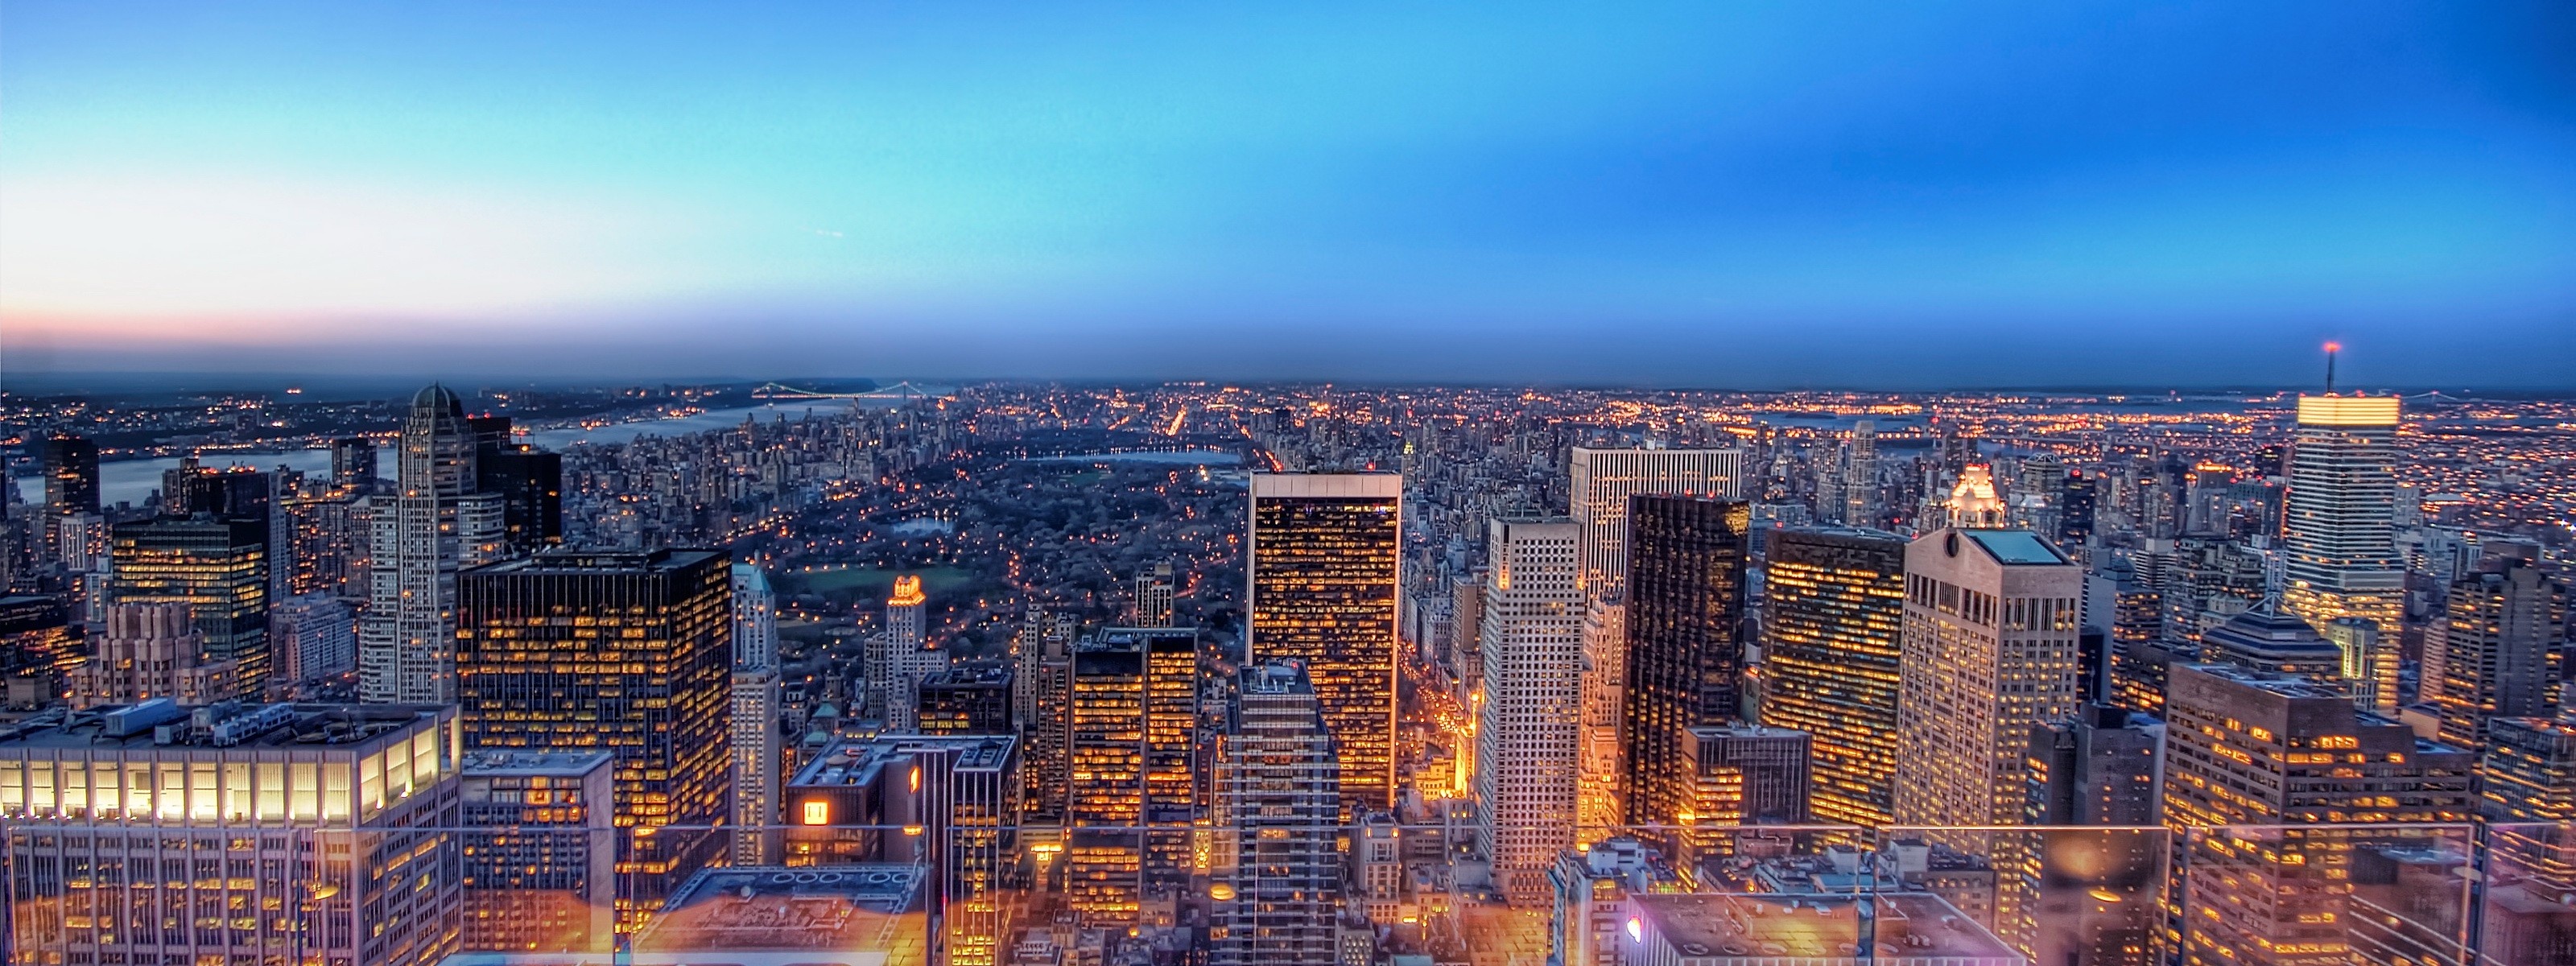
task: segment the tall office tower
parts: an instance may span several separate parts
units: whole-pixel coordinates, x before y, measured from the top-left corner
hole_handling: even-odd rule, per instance
[[[44,479],[44,506],[41,530],[30,535],[41,540],[40,559],[59,560],[65,542],[63,532],[67,518],[100,514],[98,455],[95,443],[84,437],[56,434],[45,438],[40,447],[40,470]]]
[[[2298,826],[2466,822],[2473,811],[2473,754],[2419,738],[2403,725],[2358,711],[2347,694],[2306,681],[2219,665],[2184,665],[2174,668],[2169,694],[2164,819],[2176,839],[2182,962],[2190,966],[2300,966],[2355,961],[2349,936],[2356,849],[2378,844],[2436,845],[2442,833],[2418,828],[2303,828]]]
[[[73,708],[92,708],[166,698],[189,704],[211,704],[233,699],[238,693],[239,662],[206,658],[203,633],[184,603],[122,603],[109,606],[104,634],[93,643],[89,660],[70,671],[67,684]]]
[[[2063,501],[2059,515],[2059,529],[2055,537],[2060,546],[2081,549],[2094,533],[2099,482],[2095,478],[2085,476],[2081,470],[2072,471],[2063,484]]]
[[[2339,650],[2345,678],[2352,683],[2358,704],[2365,710],[2392,717],[2398,714],[2401,654],[2396,641],[2382,641],[2376,624],[2364,618],[2346,616],[2330,620],[2320,630],[2322,636]]]
[[[916,655],[926,645],[926,598],[919,575],[909,574],[897,576],[886,604],[882,630],[869,639],[865,660],[866,694],[853,713],[883,722],[892,722],[897,712],[910,706],[911,697],[897,695],[911,686],[905,675],[920,662]]]
[[[110,597],[119,603],[175,603],[189,605],[202,636],[206,662],[229,662],[237,666],[232,684],[242,696],[257,697],[267,682],[269,669],[266,528],[263,522],[199,516],[167,517],[115,526],[112,541],[113,580]]]
[[[1017,743],[1008,735],[890,735],[833,744],[800,769],[785,791],[793,824],[786,829],[785,864],[792,867],[895,863],[920,869],[929,877],[923,899],[928,922],[915,921],[909,928],[928,932],[933,945],[914,954],[920,962],[970,966],[995,966],[1008,921],[999,892],[1001,878],[1011,870],[1011,818],[1019,812],[1020,766]]]
[[[1947,526],[1964,529],[1989,529],[2004,527],[2007,510],[1992,479],[1990,466],[1984,464],[1970,464],[1963,469],[1944,506]]]
[[[515,441],[511,417],[499,415],[468,417],[467,423],[476,440],[476,487],[479,492],[497,494],[503,503],[503,542],[509,554],[520,555],[561,544],[563,533],[561,502],[561,455]]]
[[[1033,823],[1060,822],[1066,817],[1072,778],[1069,753],[1072,673],[1072,626],[1069,619],[1060,622],[1050,621],[1049,630],[1030,639],[1036,655],[1022,659],[1033,683],[1025,689],[1015,689],[1015,696],[1026,694],[1028,713],[1018,717],[1025,751],[1023,771],[1028,783],[1023,797],[1024,820]],[[1030,624],[1038,623],[1038,613],[1033,607]]]
[[[17,961],[87,963],[321,963],[433,966],[455,951],[460,924],[457,763],[454,757],[455,709],[430,706],[260,705],[189,708],[157,699],[75,719],[51,714],[20,723],[0,739],[0,820],[9,825],[7,867],[93,871],[27,877],[17,885],[8,942]]]
[[[740,866],[776,862],[776,834],[771,827],[779,823],[782,756],[780,733],[782,683],[776,647],[776,601],[764,571],[756,565],[734,564],[728,569],[732,604],[732,640],[730,720],[733,842],[731,859]]]
[[[2375,622],[2384,637],[2395,639],[2401,631],[2404,567],[2394,547],[2394,451],[2401,406],[2397,397],[2300,396],[2288,478],[2283,537],[2289,582],[2283,596],[2286,608],[2318,626],[2342,616],[2358,616]]]
[[[723,851],[725,844],[711,833],[651,834],[648,830],[674,825],[712,827],[726,821],[731,758],[728,668],[731,662],[731,570],[723,551],[591,552],[557,550],[470,570],[458,577],[456,690],[467,747],[606,750],[617,757],[617,825],[636,830],[619,855],[621,927],[638,925],[684,877]]]
[[[1999,857],[2020,856],[2020,866],[2000,891],[1998,931],[2032,956],[2032,962],[2140,966],[2162,962],[2163,915],[2159,904],[2170,850],[2169,836],[2142,827],[2158,824],[2164,724],[2105,703],[2086,703],[2072,719],[2040,725],[2032,731],[2030,784],[2023,824],[2056,830],[2001,834]]]
[[[1395,799],[1394,744],[1400,584],[1402,478],[1394,474],[1255,474],[1252,483],[1247,578],[1246,655],[1252,663],[1294,658],[1304,662],[1341,756],[1344,819],[1393,808]]]
[[[378,479],[377,447],[374,441],[363,437],[344,437],[333,439],[330,445],[331,459],[331,485],[354,495],[370,495],[376,487]]]
[[[1577,818],[1578,847],[1614,835],[1625,817],[1620,798],[1621,764],[1621,720],[1626,682],[1626,606],[1624,600],[1595,595],[1587,601],[1583,628],[1578,763]]]
[[[498,495],[478,492],[475,440],[457,394],[435,383],[416,394],[396,447],[396,494],[369,500],[370,594],[360,625],[360,699],[372,702],[451,702],[456,698],[457,574],[499,558],[502,551],[503,510]]]
[[[1337,927],[1343,876],[1339,846],[1339,768],[1314,690],[1296,662],[1276,662],[1246,669],[1226,733],[1221,738],[1214,787],[1212,886],[1211,964],[1222,966],[1276,963],[1321,966],[1337,963]]]
[[[916,730],[924,734],[1016,735],[1017,731],[1011,700],[1014,674],[1006,667],[987,664],[956,665],[923,678],[920,684]]]
[[[347,600],[324,592],[285,598],[269,610],[269,634],[272,656],[271,681],[279,687],[292,688],[350,673],[356,669],[356,622]]]
[[[2077,640],[2083,571],[2043,539],[2027,531],[1943,529],[1909,543],[1906,554],[1906,597],[1901,638],[1898,750],[1893,809],[1896,822],[1909,825],[1986,826],[2020,823],[2027,790],[2027,754],[2031,730],[2041,722],[2072,717],[2079,702]]]
[[[1900,634],[1904,609],[1905,539],[1891,532],[1860,529],[1794,529],[1773,532],[1766,572],[1765,686],[1759,714],[1764,724],[1806,732],[1811,736],[1812,810],[1819,821],[1874,826],[1891,823],[1899,698]]]
[[[1072,778],[1066,820],[1069,828],[1067,886],[1071,907],[1093,922],[1131,922],[1145,899],[1185,886],[1192,870],[1191,829],[1200,814],[1195,768],[1198,707],[1198,641],[1194,629],[1112,629],[1080,643],[1072,656],[1068,753]]]
[[[2563,714],[2555,718],[2499,718],[2489,722],[2486,749],[2480,765],[2480,811],[2490,822],[2564,824],[2576,821],[2576,721]]]
[[[1545,875],[1560,853],[1575,846],[1583,597],[1576,583],[1580,528],[1565,518],[1496,518],[1488,523],[1489,566],[1480,644],[1483,701],[1477,707],[1475,788],[1495,880],[1511,903],[1526,906],[1543,904],[1551,894]]]
[[[1627,575],[1629,497],[1637,495],[1697,495],[1733,500],[1743,498],[1742,479],[1743,452],[1735,449],[1604,449],[1573,447],[1570,456],[1571,492],[1570,515],[1582,532],[1582,588],[1594,595],[1615,590]]]
[[[1855,422],[1846,459],[1843,493],[1844,505],[1841,519],[1851,526],[1876,527],[1879,505],[1875,421],[1864,419]]]
[[[2345,653],[2299,617],[2280,611],[2277,599],[2267,596],[2263,601],[2200,635],[2203,659],[2264,672],[2305,678],[2322,686],[2358,693],[2363,683],[2345,678]]]
[[[1694,768],[1683,752],[1687,728],[1740,720],[1745,650],[1742,629],[1750,514],[1748,504],[1700,497],[1641,495],[1632,497],[1629,508],[1627,681],[1622,729],[1625,769],[1621,786],[1629,824],[1675,825],[1693,800]]]
[[[470,751],[463,756],[461,774],[462,821],[463,949],[489,952],[606,952],[614,945],[616,874],[612,755],[605,752],[529,751]]]
[[[2528,562],[2511,559],[2451,584],[2438,635],[2427,634],[2426,647],[2441,646],[2440,687],[2430,700],[2439,708],[2441,741],[2474,750],[2484,748],[2487,722],[2496,718],[2541,718],[2555,714],[2560,699],[2562,653],[2567,645],[2568,590],[2565,584]]]
[[[1134,581],[1134,597],[1130,613],[1131,627],[1173,627],[1173,613],[1177,582],[1173,566],[1170,561],[1160,561],[1138,574]]]

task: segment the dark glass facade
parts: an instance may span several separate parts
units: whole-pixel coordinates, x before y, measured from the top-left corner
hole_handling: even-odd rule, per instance
[[[561,455],[514,442],[510,416],[468,416],[467,423],[477,443],[477,492],[499,493],[503,501],[503,540],[511,554],[526,554],[561,544],[563,535]]]
[[[268,582],[267,529],[265,522],[198,515],[116,525],[112,537],[114,602],[122,603],[183,603],[190,606],[209,660],[239,662],[238,679],[243,694],[256,697],[265,684],[269,661],[267,641]]]
[[[1745,649],[1741,634],[1750,516],[1748,503],[1685,496],[1637,495],[1630,502],[1627,693],[1622,725],[1624,768],[1622,790],[1631,824],[1674,824],[1689,810],[1695,794],[1696,766],[1685,754],[1687,728],[1740,721]]]
[[[649,554],[556,551],[467,571],[458,578],[457,689],[467,747],[606,751],[615,755],[614,822],[621,829],[718,825],[729,812],[731,589],[729,555],[717,550],[665,550]],[[725,841],[716,833],[636,835],[617,865],[628,890],[618,897],[623,911],[650,911],[682,877],[710,861]]]
[[[47,509],[53,513],[95,513],[100,511],[98,454],[95,442],[80,436],[58,435],[44,439],[41,450]]]
[[[925,734],[1015,735],[1011,701],[1012,683],[1011,672],[1007,668],[960,666],[925,677],[918,686],[918,729]]]
[[[1892,786],[1896,757],[1905,538],[1883,531],[1844,527],[1774,531],[1766,570],[1765,679],[1759,711],[1764,724],[1807,732],[1811,737],[1812,812],[1819,821],[1877,826],[1892,821]]]
[[[1257,478],[1253,506],[1250,582],[1250,658],[1257,662],[1295,659],[1304,662],[1340,755],[1344,816],[1392,809],[1395,784],[1393,758],[1398,636],[1398,571],[1401,548],[1400,497],[1387,477],[1388,496],[1265,495],[1265,478]]]

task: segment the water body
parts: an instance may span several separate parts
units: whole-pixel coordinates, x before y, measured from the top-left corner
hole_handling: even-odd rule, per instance
[[[738,426],[748,417],[765,423],[781,417],[794,422],[813,414],[832,415],[846,411],[849,402],[832,400],[710,410],[696,415],[614,424],[592,428],[570,427],[524,433],[520,439],[544,449],[561,451],[577,444],[621,444],[647,434],[669,437]],[[100,468],[101,501],[108,506],[124,502],[142,505],[161,485],[163,473],[180,465],[180,456],[103,462]],[[200,463],[212,467],[244,465],[266,470],[282,466],[311,475],[328,475],[331,455],[326,447],[269,453],[216,453],[200,456]],[[43,500],[42,479],[30,469],[15,480],[22,499],[37,504]],[[869,408],[894,408],[900,400],[855,400],[856,404]],[[393,471],[391,454],[379,448],[379,471],[389,474]]]

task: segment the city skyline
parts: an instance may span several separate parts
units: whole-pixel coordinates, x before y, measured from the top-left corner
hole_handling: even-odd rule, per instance
[[[11,135],[0,153],[0,317],[8,371],[376,371],[596,378],[917,372],[1003,377],[1528,381],[1745,387],[2303,384],[2318,341],[2352,341],[2354,384],[2563,388],[2576,349],[2570,81],[2560,51],[2571,20],[2548,5],[2382,5],[2337,13],[2213,4],[2083,10],[1679,7],[1611,13],[1005,9],[917,13],[782,7],[767,16],[622,18],[565,8],[495,19],[473,12],[163,8],[147,18],[72,6],[22,5],[0,45]]]

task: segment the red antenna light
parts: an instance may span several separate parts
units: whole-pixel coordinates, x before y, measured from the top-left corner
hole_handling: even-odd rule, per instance
[[[2340,343],[2336,341],[2327,341],[2324,347],[2327,356],[2326,379],[2326,393],[2331,396],[2334,392],[2335,364],[2341,347]]]

